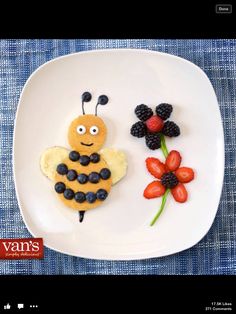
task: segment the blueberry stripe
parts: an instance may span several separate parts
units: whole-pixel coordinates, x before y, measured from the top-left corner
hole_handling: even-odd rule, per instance
[[[94,171],[90,172],[89,174],[81,173],[78,174],[75,170],[71,169],[67,169],[67,173],[66,175],[68,180],[71,181],[77,180],[79,184],[84,184],[88,182],[95,184],[99,183],[100,180],[107,180],[111,177],[111,173],[109,169],[107,168],[102,168],[99,173]]]
[[[83,203],[86,201],[89,203],[93,203],[97,200],[104,201],[107,197],[108,196],[108,192],[104,189],[99,189],[95,192],[89,192],[85,193],[81,191],[75,192],[71,189],[70,188],[66,188],[64,191],[63,196],[68,200],[74,200],[79,203]]]
[[[80,155],[80,153],[76,151],[71,151],[69,154],[69,159],[74,162],[76,162],[78,161],[81,165],[86,166],[91,162],[94,163],[98,163],[100,160],[100,155],[97,153],[93,153],[89,156],[85,155]]]

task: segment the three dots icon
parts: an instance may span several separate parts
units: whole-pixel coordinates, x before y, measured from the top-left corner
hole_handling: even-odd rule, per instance
[[[38,308],[38,305],[30,305],[30,308]]]

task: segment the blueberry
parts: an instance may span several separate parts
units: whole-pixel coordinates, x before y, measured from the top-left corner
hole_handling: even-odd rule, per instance
[[[108,98],[106,95],[101,95],[100,97],[99,95],[98,102],[100,105],[106,105],[107,104],[109,99]]]
[[[98,173],[96,172],[92,172],[88,175],[90,176],[88,177],[90,182],[93,183],[98,183],[100,179],[100,177]]]
[[[90,162],[90,158],[86,155],[82,155],[81,157],[80,155],[79,161],[82,166],[87,166]]]
[[[89,92],[84,92],[82,95],[82,101],[85,102],[89,102],[91,100],[92,96]]]
[[[66,189],[64,192],[64,197],[68,200],[72,200],[74,197],[74,193],[72,189]]]
[[[60,194],[64,192],[66,188],[64,183],[62,182],[57,182],[54,187],[56,192]]]
[[[77,178],[77,180],[80,184],[84,184],[87,183],[88,179],[88,176],[87,175],[82,173],[83,174],[79,174]]]
[[[74,197],[76,202],[81,203],[83,203],[86,199],[85,193],[81,192],[76,192]]]
[[[86,199],[88,203],[94,203],[96,200],[96,194],[92,192],[88,192],[87,194],[86,192]]]
[[[102,170],[101,168],[100,174],[101,178],[105,180],[109,179],[111,175],[111,173],[109,169],[107,168],[103,168]]]
[[[68,170],[67,166],[65,165],[67,164],[62,163],[58,165],[56,171],[57,169],[58,174],[64,175],[67,174]]]
[[[93,163],[98,163],[100,160],[100,155],[96,153],[94,153],[90,155],[90,161]]]
[[[70,181],[74,181],[77,177],[77,172],[74,170],[69,170],[67,174],[67,179]]]
[[[69,155],[69,158],[70,160],[75,162],[79,160],[80,156],[80,154],[76,151],[71,151]]]
[[[103,189],[99,189],[96,194],[97,198],[98,199],[102,201],[103,201],[107,198],[108,194],[107,191]]]

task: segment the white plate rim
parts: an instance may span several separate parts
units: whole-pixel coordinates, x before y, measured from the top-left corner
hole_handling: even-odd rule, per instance
[[[96,252],[97,256],[92,257],[86,254],[74,254],[67,252],[66,253],[62,250],[54,248],[49,245],[44,243],[44,246],[52,250],[66,255],[73,256],[90,259],[99,260],[111,260],[118,261],[137,260],[141,260],[151,258],[156,258],[173,255],[180,252],[184,251],[194,246],[198,243],[204,238],[211,228],[215,219],[219,206],[220,201],[222,194],[224,180],[225,158],[225,145],[223,123],[218,100],[214,89],[208,77],[204,71],[198,66],[192,62],[184,58],[171,54],[157,51],[153,50],[132,48],[111,48],[107,49],[101,49],[81,51],[67,54],[52,59],[46,62],[41,65],[35,70],[31,74],[26,81],[22,89],[17,106],[14,122],[13,141],[12,158],[13,172],[13,176],[17,200],[20,210],[21,215],[24,223],[29,231],[33,237],[39,237],[32,230],[30,226],[26,222],[26,220],[23,209],[23,205],[21,203],[16,181],[15,157],[16,159],[15,144],[16,126],[17,124],[21,101],[25,90],[27,86],[29,81],[44,67],[45,67],[50,63],[56,62],[58,60],[67,58],[75,55],[100,53],[105,52],[130,51],[138,53],[144,53],[158,55],[164,55],[174,59],[178,59],[185,62],[190,64],[193,67],[205,77],[209,83],[213,92],[216,102],[218,105],[217,111],[220,118],[222,142],[221,149],[222,154],[221,157],[222,163],[221,168],[221,191],[218,195],[217,203],[218,203],[213,219],[211,223],[201,238],[193,244],[184,246],[181,246],[181,250],[177,248],[170,253],[166,253],[159,255],[158,251],[146,253],[137,253],[138,257],[136,258],[134,253],[131,254],[133,255],[117,254],[115,259],[114,254],[106,253],[106,256],[100,255]]]

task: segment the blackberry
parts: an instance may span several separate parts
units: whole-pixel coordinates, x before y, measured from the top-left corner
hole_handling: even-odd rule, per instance
[[[150,133],[148,134],[147,134],[145,138],[146,140],[146,144],[149,149],[153,150],[157,149],[161,147],[161,138],[159,133]]]
[[[135,109],[135,113],[139,120],[144,121],[148,120],[153,114],[153,113],[152,109],[147,106],[148,105],[140,104],[142,105],[138,105]]]
[[[156,114],[163,120],[167,120],[170,116],[172,112],[173,108],[172,105],[166,103],[162,103],[157,106],[156,107]]]
[[[173,188],[178,184],[178,180],[175,174],[171,172],[169,172],[164,174],[163,174],[161,178],[161,182],[163,186],[164,186],[168,189],[172,189]]]
[[[147,131],[147,127],[146,126],[143,122],[139,121],[132,125],[130,132],[131,134],[132,135],[136,137],[140,138],[145,136]]]
[[[178,125],[171,121],[168,121],[164,123],[164,126],[162,130],[162,133],[167,136],[172,137],[176,137],[180,135],[180,127],[179,129]]]

